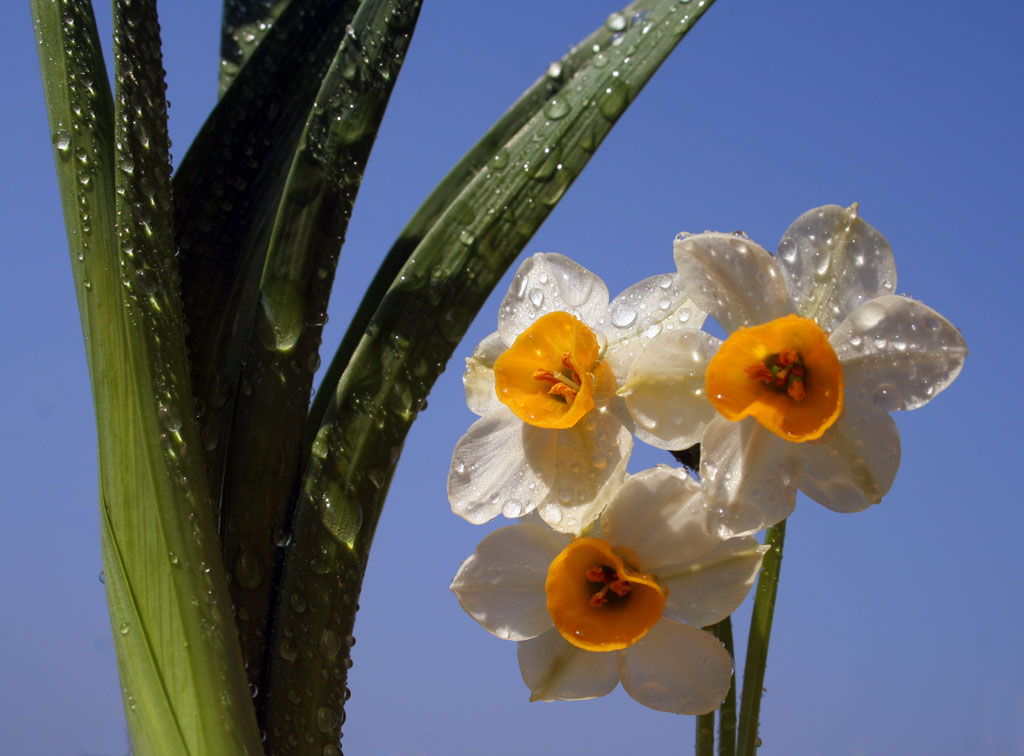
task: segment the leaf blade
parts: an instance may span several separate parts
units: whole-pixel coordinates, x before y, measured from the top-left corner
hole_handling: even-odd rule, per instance
[[[271,579],[279,554],[276,533],[286,528],[288,511],[298,487],[305,421],[333,273],[363,172],[385,106],[402,63],[420,7],[420,0],[365,0],[358,10],[325,76],[299,140],[277,210],[260,285],[260,307],[247,339],[240,383],[250,388],[238,397],[226,459],[222,508],[222,532],[226,564],[236,577],[231,586],[232,601],[247,619],[238,626],[251,682],[260,690],[267,690],[262,677],[276,583]]]
[[[549,99],[509,138],[494,170],[505,172],[496,178],[489,168],[478,168],[433,217],[378,305],[336,386],[326,386],[330,399],[315,436],[293,522],[293,536],[282,575],[282,597],[296,592],[317,598],[299,613],[282,602],[277,616],[269,682],[275,689],[302,686],[309,694],[298,704],[280,700],[267,714],[267,728],[314,728],[317,707],[342,713],[349,650],[332,642],[351,633],[363,572],[379,514],[405,436],[429,390],[489,292],[642,85],[711,3],[701,3],[691,14],[672,0],[644,3],[649,12],[645,17],[634,3],[625,10],[629,19],[636,10],[643,23],[617,45],[609,34],[606,65],[581,67],[568,89],[584,92],[565,111],[552,116]],[[298,635],[290,631],[299,623],[323,632]],[[286,661],[302,657],[301,668]]]
[[[32,0],[49,118],[54,129],[56,158],[97,414],[100,479],[101,532],[108,598],[128,722],[136,754],[209,752],[258,753],[259,742],[244,680],[216,546],[215,531],[201,466],[185,452],[198,449],[181,334],[169,228],[168,155],[157,25],[153,5],[115,6],[118,108],[114,110],[90,4],[84,0],[55,3]],[[199,595],[211,600],[192,604]]]

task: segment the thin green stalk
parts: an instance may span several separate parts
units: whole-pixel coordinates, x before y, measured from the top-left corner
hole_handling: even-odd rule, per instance
[[[726,697],[718,710],[719,726],[719,743],[718,750],[719,756],[734,756],[736,737],[736,710],[735,673],[730,676],[730,686]],[[714,730],[715,712],[696,717],[696,756],[714,756]],[[704,629],[716,636],[726,649],[730,656],[734,658],[733,638],[730,616],[721,621]]]
[[[741,756],[752,756],[758,744],[759,714],[770,634],[782,560],[786,520],[767,529],[765,541],[771,548],[765,555],[756,591],[744,670],[743,690],[740,710],[737,753]]]
[[[695,750],[696,756],[714,756],[714,732],[715,712],[713,711],[696,716],[696,746]]]
[[[736,750],[736,690],[735,667],[730,680],[730,687],[725,700],[719,710],[718,715],[719,726],[718,731],[718,756],[735,756]],[[735,658],[731,621],[731,617],[727,617],[715,625],[711,629],[722,643],[731,657]]]

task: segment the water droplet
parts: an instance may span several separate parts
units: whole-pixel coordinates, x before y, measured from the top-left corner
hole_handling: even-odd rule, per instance
[[[291,532],[283,529],[278,529],[275,534],[275,542],[277,546],[283,548],[287,547],[291,544],[292,538]]]
[[[337,713],[333,710],[322,706],[317,713],[317,727],[322,733],[331,734],[335,732],[339,724],[339,719]]]
[[[287,278],[273,278],[264,285],[261,300],[261,318],[259,328],[260,337],[266,348],[281,352],[290,351],[300,338],[305,324],[305,298],[297,283]]]
[[[507,518],[514,519],[522,516],[524,511],[524,506],[520,501],[512,499],[504,503],[502,510],[502,514]]]
[[[279,654],[285,661],[293,661],[297,658],[298,652],[294,645],[291,641],[286,639],[281,642],[279,649]]]
[[[559,97],[555,97],[548,102],[544,109],[544,113],[549,119],[556,120],[560,119],[567,115],[571,110],[571,106],[565,98]]]
[[[555,61],[550,64],[546,70],[546,76],[551,79],[556,80],[561,79],[563,70],[561,62]]]
[[[264,572],[260,560],[249,549],[242,547],[235,564],[234,575],[237,582],[242,588],[249,590],[257,588],[263,582]]]
[[[318,431],[311,447],[311,453],[313,457],[323,460],[327,457],[328,451],[328,438],[330,431],[329,425],[323,425]]]
[[[120,634],[125,635],[129,633],[130,629],[130,625],[127,623],[121,623],[119,630]]]
[[[613,12],[606,18],[605,25],[610,31],[617,32],[623,31],[626,27],[627,22],[625,16],[620,12]]]
[[[505,148],[501,148],[492,158],[489,164],[491,168],[498,170],[505,168],[508,164],[509,160],[509,151]]]
[[[613,325],[617,327],[624,328],[632,324],[637,319],[637,311],[632,307],[622,303],[617,303],[612,309],[610,315],[610,319]]]
[[[615,120],[623,111],[628,103],[628,90],[626,84],[617,77],[613,76],[597,96],[596,101],[598,109],[607,120]]]
[[[66,129],[59,129],[52,134],[53,145],[62,153],[66,153],[71,144],[71,135]]]
[[[99,582],[102,584],[105,584],[105,571],[101,570],[98,575]]]
[[[175,406],[167,404],[159,404],[157,411],[158,416],[161,423],[169,432],[176,433],[183,427],[183,419],[180,413]]]
[[[328,660],[334,659],[337,655],[341,647],[341,640],[339,634],[329,629],[323,631],[319,645],[319,651],[322,657]]]

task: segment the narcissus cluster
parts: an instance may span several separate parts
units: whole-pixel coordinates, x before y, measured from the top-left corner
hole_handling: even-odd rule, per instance
[[[714,637],[699,628],[725,619],[750,591],[765,549],[752,534],[789,516],[798,490],[836,512],[857,512],[879,502],[892,485],[899,462],[899,435],[888,411],[921,407],[959,375],[967,350],[960,331],[926,305],[897,294],[892,251],[883,236],[862,220],[854,207],[819,207],[800,216],[785,233],[775,255],[740,234],[679,234],[674,245],[676,272],[643,280],[612,300],[599,277],[560,254],[538,254],[523,262],[499,311],[498,330],[482,342],[468,360],[464,378],[468,405],[480,417],[456,446],[447,486],[453,511],[475,524],[503,515],[520,520],[487,536],[459,570],[451,586],[465,610],[495,636],[518,642],[521,673],[535,700],[591,698],[609,693],[619,682],[637,701],[657,710],[696,715],[717,709],[728,691],[733,661]],[[681,470],[662,466],[630,476],[625,472],[635,437],[658,448],[681,451],[700,443],[699,482]],[[728,334],[723,341],[700,329],[710,314]]]

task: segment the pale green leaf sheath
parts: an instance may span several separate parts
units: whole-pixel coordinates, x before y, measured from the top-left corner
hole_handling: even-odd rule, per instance
[[[305,691],[300,702],[276,696],[264,719],[267,731],[281,731],[281,753],[319,754],[324,743],[287,747],[286,742],[316,731],[319,711],[341,718],[349,656],[343,640],[351,634],[363,569],[383,500],[406,434],[427,393],[485,298],[559,199],[637,92],[707,6],[662,0],[611,15],[591,59],[567,79],[556,96],[541,100],[530,117],[473,168],[447,185],[448,196],[436,198],[417,231],[423,236],[396,253],[406,259],[380,303],[365,305],[372,313],[357,339],[347,337],[342,350],[353,349],[334,388],[327,387],[311,413],[314,419],[324,407],[323,423],[319,421],[293,523],[293,541],[287,552],[270,662],[269,682],[274,689]],[[558,63],[548,71],[561,76]]]
[[[89,3],[37,1],[33,5],[44,82],[96,406],[99,442],[101,529],[106,583],[128,724],[135,754],[258,754],[260,747],[229,605],[195,423],[182,334],[182,321],[170,220],[169,159],[158,28],[153,3],[115,3],[116,111],[112,104]]]

